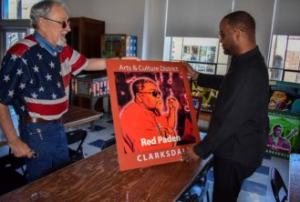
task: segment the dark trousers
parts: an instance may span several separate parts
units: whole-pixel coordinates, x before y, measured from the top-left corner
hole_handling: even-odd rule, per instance
[[[236,202],[243,182],[246,178],[250,176],[255,172],[256,168],[257,167],[251,167],[245,166],[233,161],[231,161],[227,159],[216,157],[214,157],[214,162],[213,166],[214,172],[214,185],[213,198],[213,202]]]

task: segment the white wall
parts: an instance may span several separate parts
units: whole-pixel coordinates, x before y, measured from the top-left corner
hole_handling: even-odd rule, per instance
[[[299,10],[300,6],[300,1],[298,0],[276,0],[277,2],[276,9],[276,13],[274,27],[274,32],[275,34],[300,35],[300,14]]]
[[[138,56],[141,57],[142,53],[143,35],[145,4],[145,0],[64,0],[68,7],[70,11],[70,17],[86,17],[100,20],[105,21],[105,27],[106,33],[123,33],[131,35],[134,35],[138,37]]]

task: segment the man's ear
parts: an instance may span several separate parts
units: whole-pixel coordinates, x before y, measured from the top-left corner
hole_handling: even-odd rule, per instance
[[[37,24],[38,24],[38,28],[42,30],[45,30],[46,24],[46,19],[42,18],[39,18]]]
[[[142,103],[143,101],[142,95],[143,97],[143,95],[139,93],[137,93],[136,96],[135,100],[137,101],[135,102]]]
[[[234,28],[234,32],[237,39],[240,39],[244,33],[243,32],[243,31],[237,28]]]

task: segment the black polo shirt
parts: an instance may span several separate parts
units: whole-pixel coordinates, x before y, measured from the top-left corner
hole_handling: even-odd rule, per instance
[[[200,74],[198,78],[198,86],[205,81],[210,80],[214,83],[222,80],[219,90],[217,101],[212,116],[207,136],[193,150],[200,156],[205,158],[212,153],[216,156],[238,162],[244,165],[251,166],[256,166],[260,165],[266,148],[269,127],[268,110],[269,93],[268,74],[267,68],[262,55],[257,46],[256,48],[242,55],[232,57],[230,68],[224,78],[216,76]]]

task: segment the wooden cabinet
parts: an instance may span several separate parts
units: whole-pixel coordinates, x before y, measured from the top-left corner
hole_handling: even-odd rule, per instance
[[[84,17],[73,17],[75,18],[70,18],[70,22],[71,30],[67,35],[67,41],[70,46],[82,54],[87,58],[101,58],[101,37],[105,32],[105,22],[100,20],[93,19]],[[96,106],[95,109],[100,111],[104,111],[103,106],[103,99],[95,100],[90,97],[83,97],[72,95],[73,91],[71,93],[70,101],[75,105],[87,108],[91,108],[94,109],[94,105]],[[81,74],[91,73],[95,74],[99,73],[99,77],[100,76],[107,73],[103,71],[95,72],[83,71]]]
[[[85,57],[90,58],[97,58],[101,57],[101,35],[105,33],[105,22],[103,21],[93,19],[84,17],[76,17],[74,18],[70,18],[70,25],[72,30],[67,35],[67,41],[70,46],[74,49],[83,54]]]

